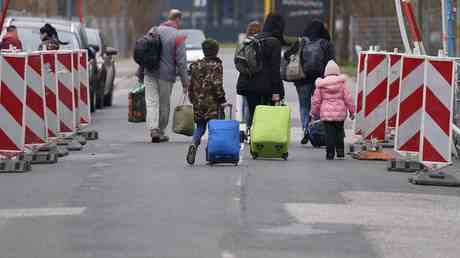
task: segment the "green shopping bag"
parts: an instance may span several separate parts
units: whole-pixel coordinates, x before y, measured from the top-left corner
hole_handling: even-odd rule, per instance
[[[144,84],[140,83],[136,87],[130,90],[128,97],[128,120],[129,122],[138,123],[145,122],[146,120],[146,113],[145,92],[145,88]]]

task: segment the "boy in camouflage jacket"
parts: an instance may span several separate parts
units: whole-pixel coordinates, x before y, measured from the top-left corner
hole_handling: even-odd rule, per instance
[[[187,157],[187,162],[192,166],[195,162],[195,158],[197,149],[201,142],[202,137],[206,131],[208,121],[212,119],[217,119],[222,105],[226,102],[225,93],[223,87],[223,68],[222,61],[217,56],[219,49],[219,45],[217,41],[211,39],[207,39],[202,44],[203,52],[205,56],[204,58],[194,62],[190,65],[191,75],[191,84],[189,88],[189,98],[192,104],[193,104],[196,127],[193,137],[192,143],[189,147]]]

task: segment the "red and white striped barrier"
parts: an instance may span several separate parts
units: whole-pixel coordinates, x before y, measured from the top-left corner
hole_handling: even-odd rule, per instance
[[[25,83],[25,75],[27,55],[22,53],[2,53],[0,57],[0,76],[1,80],[0,93],[0,152],[20,152],[24,151],[25,133],[24,118],[26,90]]]
[[[386,132],[386,119],[387,99],[388,77],[388,61],[387,54],[383,53],[374,53],[370,52],[367,54],[366,71],[366,75],[364,91],[364,121],[365,127],[364,138],[368,140],[373,140],[384,141]]]
[[[431,58],[426,61],[424,102],[421,131],[420,161],[426,165],[446,165],[451,163],[452,155],[452,146],[451,142],[453,115],[452,117],[454,95],[456,66],[453,60],[438,58]]]
[[[45,144],[48,139],[46,116],[45,91],[42,68],[42,55],[39,53],[30,53],[27,58],[26,73],[26,98],[25,121],[26,130],[25,135],[25,145]]]
[[[45,89],[45,97],[47,109],[46,108],[46,113],[48,132],[48,138],[57,138],[59,134],[59,123],[58,100],[58,86],[56,72],[56,52],[47,51],[42,53],[43,59],[43,74]]]
[[[73,67],[72,71],[73,79],[74,99],[75,117],[75,125],[77,129],[80,127],[79,103],[80,101],[79,92],[80,86],[80,82],[79,61],[79,50],[75,50],[77,51],[73,51],[72,58]]]
[[[364,130],[364,122],[363,107],[364,109],[363,103],[363,99],[364,89],[366,77],[366,64],[367,56],[366,52],[361,52],[359,56],[357,80],[356,99],[355,98],[357,110],[354,125],[354,130],[355,134],[362,134]]]
[[[81,126],[86,126],[91,123],[90,100],[90,95],[89,82],[88,55],[86,50],[81,50],[79,58],[80,85],[79,92],[79,120]]]
[[[72,134],[76,132],[76,124],[75,103],[73,79],[73,61],[72,59],[73,55],[72,51],[59,51],[57,54],[57,68],[58,90],[58,98],[59,100],[58,105],[60,124],[60,133],[66,135]]]
[[[425,68],[425,57],[403,56],[402,63],[402,69],[398,110],[395,146],[395,150],[401,153],[418,153],[420,148],[420,131],[421,127],[423,99]]]
[[[387,96],[388,96],[387,122],[387,129],[396,127],[396,123],[398,110],[399,92],[401,75],[402,60],[402,56],[399,54],[389,54],[389,64],[390,64],[388,77],[389,83]]]

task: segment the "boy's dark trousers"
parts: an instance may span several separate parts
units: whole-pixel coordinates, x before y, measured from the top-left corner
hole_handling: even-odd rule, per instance
[[[344,156],[344,149],[345,151],[344,144],[345,133],[344,130],[344,123],[343,121],[337,122],[339,121],[324,121],[324,125],[326,133],[326,147],[327,157],[332,158],[334,158],[336,152],[337,152],[337,156],[342,157]]]

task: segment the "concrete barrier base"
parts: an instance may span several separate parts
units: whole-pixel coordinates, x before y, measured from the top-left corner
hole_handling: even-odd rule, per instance
[[[31,163],[27,161],[21,160],[0,160],[0,173],[23,173],[31,171]]]
[[[409,178],[409,182],[416,185],[440,186],[453,187],[460,187],[460,181],[455,177],[449,174],[443,172],[433,171],[432,171],[425,169],[425,170],[417,172],[415,175]]]
[[[391,172],[399,172],[412,173],[420,171],[426,168],[425,167],[422,163],[414,160],[409,160],[399,159],[395,160],[388,161],[388,165],[387,170]]]
[[[99,137],[99,135],[97,131],[81,131],[76,134],[79,135],[83,137],[88,141],[90,141],[97,140]]]
[[[20,156],[19,159],[25,161],[30,162],[30,164],[54,164],[58,162],[58,153],[53,151],[39,151],[31,153],[26,153]]]

